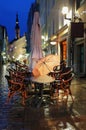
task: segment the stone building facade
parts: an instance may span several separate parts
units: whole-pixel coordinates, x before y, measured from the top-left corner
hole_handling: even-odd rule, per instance
[[[72,67],[74,71],[74,73],[78,75],[79,76],[85,76],[86,74],[86,21],[86,8],[85,10],[86,4],[86,0],[57,0],[59,1],[55,0],[36,0],[36,2],[38,2],[40,6],[40,15],[42,31],[42,35],[44,36],[45,48],[46,51],[44,52],[47,54],[52,53],[56,54],[60,54],[60,60],[65,60],[67,61],[67,65]],[[63,11],[63,13],[62,13],[63,7],[67,7],[66,10]],[[55,43],[56,44],[51,44],[51,43]]]

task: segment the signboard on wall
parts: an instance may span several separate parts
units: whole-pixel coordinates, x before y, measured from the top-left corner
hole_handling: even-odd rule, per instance
[[[71,22],[71,37],[73,38],[77,38],[84,37],[84,23],[80,22]]]

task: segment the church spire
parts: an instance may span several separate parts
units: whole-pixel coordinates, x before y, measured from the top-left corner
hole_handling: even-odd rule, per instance
[[[20,37],[20,30],[18,17],[18,12],[16,15],[16,26],[15,27],[16,39],[19,39]]]

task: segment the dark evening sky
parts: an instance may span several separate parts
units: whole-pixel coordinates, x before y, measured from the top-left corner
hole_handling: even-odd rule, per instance
[[[31,6],[31,4],[36,0],[1,0],[0,3],[0,25],[2,25],[6,27],[7,28],[8,38],[9,41],[13,40],[15,37],[15,29],[16,17],[16,13],[18,13],[19,18],[20,34],[21,36],[24,35],[27,30],[27,23],[28,13]]]

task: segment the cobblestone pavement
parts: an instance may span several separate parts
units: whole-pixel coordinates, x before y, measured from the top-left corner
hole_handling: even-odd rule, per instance
[[[27,102],[25,106],[22,106],[19,98],[18,97],[14,97],[9,104],[5,104],[7,96],[8,90],[8,85],[6,80],[4,76],[6,73],[6,66],[0,69],[2,69],[0,77],[0,130],[86,130],[86,79],[83,78],[81,79],[76,78],[72,80],[71,88],[73,95],[74,99],[74,103],[73,104],[70,98],[70,96],[67,104],[64,103],[66,102],[60,102],[56,101],[50,104],[44,104],[40,107],[36,107],[33,103],[33,106],[30,105],[30,100],[32,99],[27,99]]]

